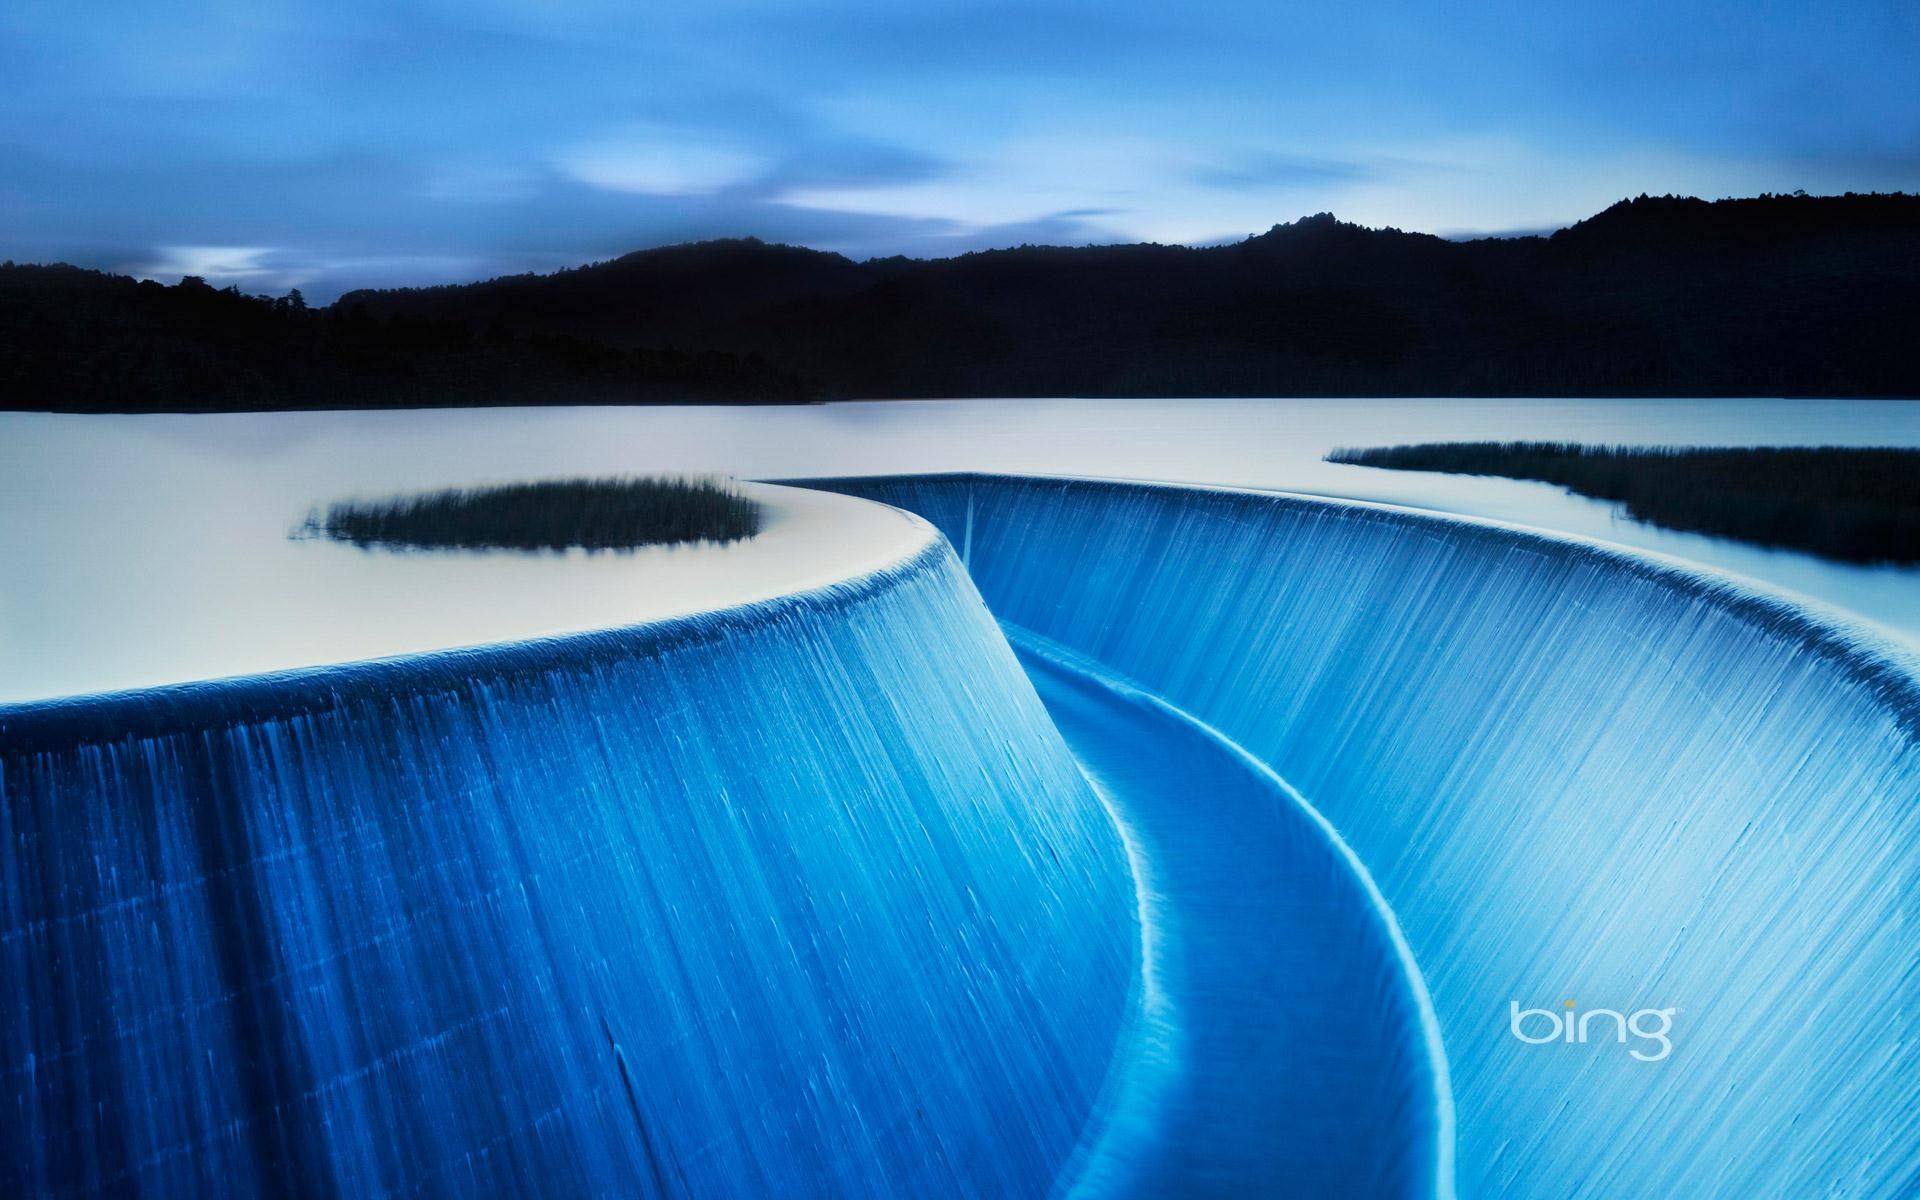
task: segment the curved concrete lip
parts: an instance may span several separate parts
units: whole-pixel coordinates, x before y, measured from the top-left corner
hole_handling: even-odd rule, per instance
[[[1290,490],[1283,488],[1124,476],[978,471],[937,472],[788,478],[781,482],[800,487],[820,486],[837,480],[872,481],[966,479],[1132,486],[1170,490],[1255,495],[1416,520],[1438,528],[1491,531],[1577,550],[1612,560],[1637,570],[1658,573],[1672,582],[1717,595],[1725,603],[1737,603],[1766,610],[1802,624],[1860,656],[1893,667],[1920,685],[1920,643],[1901,631],[1864,617],[1831,601],[1719,566],[1619,541],[1508,520],[1341,493]]]
[[[101,596],[89,629],[59,629],[55,613],[39,637],[31,627],[0,628],[0,705],[201,682],[629,627],[746,605],[859,579],[911,559],[939,535],[921,518],[873,501],[799,488],[744,482],[742,488],[766,507],[762,533],[743,542],[645,548],[627,552],[538,553],[365,549],[325,540],[218,546],[207,570],[130,581],[124,594]]]

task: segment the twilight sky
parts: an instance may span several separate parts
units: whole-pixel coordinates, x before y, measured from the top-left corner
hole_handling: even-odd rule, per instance
[[[953,3],[906,0],[168,0],[9,0],[0,10],[0,258],[69,261],[166,279],[189,272],[258,292],[301,286],[319,300],[350,286],[451,281],[567,265],[694,237],[754,235],[849,253],[932,256],[1018,242],[1233,239],[1310,212],[1445,234],[1554,228],[1638,192],[1723,196],[1768,191],[1920,190],[1920,5],[1911,0],[1473,0],[1463,2]]]

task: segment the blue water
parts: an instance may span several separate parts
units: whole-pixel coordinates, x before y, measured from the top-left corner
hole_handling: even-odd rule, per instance
[[[825,481],[927,514],[952,542],[893,569],[828,591],[627,630],[0,711],[0,1194],[1165,1195],[1692,1197],[1904,1196],[1920,1178],[1920,973],[1909,915],[1920,881],[1920,685],[1906,653],[1722,580],[1583,543],[1421,513],[1261,493],[1042,479],[956,477]],[[1509,1030],[1513,1006],[1669,1014],[1661,1055],[1648,1037],[1528,1044]]]
[[[1075,1197],[1220,1196],[1451,1197],[1452,1111],[1444,1057],[1423,984],[1363,867],[1286,785],[1215,732],[1072,652],[1017,627],[1007,629],[1054,720],[1125,832],[1144,917],[1144,1020],[1123,1040],[1121,1085],[1100,1120],[1100,1140],[1065,1180]]]
[[[1123,845],[962,571],[941,546],[895,571],[825,593],[637,630],[0,712],[0,1195],[99,1193],[161,1195],[1043,1195],[1085,1137],[1124,1026],[1137,1019],[1140,937]]]
[[[921,512],[947,531],[996,616],[1086,656],[1232,739],[1298,790],[1360,858],[1395,916],[1430,991],[1452,1077],[1461,1195],[1530,1197],[1906,1195],[1920,1178],[1920,974],[1912,907],[1920,889],[1920,685],[1904,653],[1718,580],[1580,543],[1402,511],[1267,495],[1063,480],[956,477],[826,482]],[[1527,1045],[1509,1030],[1513,1002],[1525,1008],[1667,1012],[1670,1054],[1645,1037],[1577,1042]]]
[[[584,475],[714,472],[752,478],[967,470],[1176,481],[1364,498],[1581,534],[1684,558],[1796,591],[1878,622],[1920,648],[1920,568],[1845,564],[1632,522],[1613,504],[1577,497],[1544,483],[1358,467],[1321,461],[1334,447],[1464,439],[1715,445],[1920,445],[1920,401],[1713,399],[1265,399],[1081,400],[1030,398],[783,406],[618,407],[109,416],[0,412],[0,703],[152,686],[600,628],[708,606],[685,588],[701,574],[659,560],[702,556],[661,549],[617,556],[392,555],[285,537],[316,504],[441,487]],[[799,550],[783,561],[813,570],[838,556],[776,519],[759,545]],[[750,554],[737,564],[765,580]]]

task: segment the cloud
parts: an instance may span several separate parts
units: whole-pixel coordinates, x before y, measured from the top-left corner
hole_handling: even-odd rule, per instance
[[[939,178],[951,172],[953,164],[926,152],[859,138],[829,138],[807,143],[787,152],[737,191],[776,200],[811,189],[886,188],[919,183]]]
[[[500,203],[526,199],[537,191],[540,176],[538,172],[527,169],[479,163],[448,163],[427,168],[418,193],[426,199],[478,203]]]
[[[672,121],[656,118],[600,137],[558,155],[554,167],[567,177],[598,188],[648,195],[708,195],[730,199],[780,200],[791,194],[818,189],[885,188],[923,182],[946,174],[951,165],[937,156],[916,149],[827,129],[801,115],[753,104],[751,120],[728,124],[715,120],[715,112],[703,109],[680,114]]]
[[[182,0],[163,11],[21,0],[1,8],[0,258],[184,268],[178,249],[221,248],[233,280],[312,279],[311,292],[418,271],[423,281],[556,266],[688,238],[751,235],[864,255],[944,253],[1015,241],[1202,240],[1319,211],[1412,229],[1534,228],[1575,219],[1639,191],[1882,190],[1920,186],[1920,98],[1902,69],[1920,22],[1912,3],[1866,0],[1842,12],[1813,0],[1779,0],[1765,22],[1638,0],[1619,6],[1547,6],[1516,22],[1510,4],[1436,7],[1410,0],[1319,10],[1261,0],[1221,0],[1196,16],[1142,0],[806,0],[709,0],[696,6],[520,0],[284,0],[268,5]]]
[[[951,240],[957,245],[946,253],[1024,245],[1079,245],[1136,240],[1122,229],[1095,219],[1110,214],[1110,210],[1082,209],[1043,214],[1027,220],[988,225],[956,231]]]
[[[767,164],[759,157],[742,149],[709,143],[676,131],[655,129],[566,151],[557,158],[556,167],[567,177],[600,189],[663,196],[710,194],[745,183],[761,174]]]
[[[1378,178],[1380,166],[1362,161],[1267,154],[1244,157],[1226,165],[1205,165],[1190,169],[1188,179],[1205,187],[1227,190],[1259,190],[1355,182]]]
[[[138,278],[172,282],[183,276],[199,276],[218,286],[263,280],[273,273],[264,261],[274,250],[270,247],[199,245],[174,245],[159,247],[160,258],[152,262],[131,265],[126,272]]]

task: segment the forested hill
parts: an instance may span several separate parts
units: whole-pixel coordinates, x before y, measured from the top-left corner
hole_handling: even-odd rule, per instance
[[[849,396],[1190,395],[1920,394],[1920,359],[1911,349],[1920,307],[1920,196],[1700,200],[1644,199],[1622,203],[1553,236],[1452,241],[1310,217],[1233,245],[1199,249],[1146,245],[1070,249],[1027,247],[924,262],[882,260],[857,265],[838,256],[750,242],[717,242],[645,252],[554,276],[509,278],[465,287],[353,294],[375,314],[408,313],[599,338],[621,345],[752,350]]]
[[[562,334],[530,334],[399,314],[377,319],[358,306],[325,310],[306,307],[297,292],[275,299],[215,288],[192,276],[173,286],[65,266],[21,266],[0,264],[0,408],[86,412],[220,411],[518,404],[648,403],[692,400],[758,402],[801,400],[811,394],[800,379],[751,356],[616,347]]]
[[[349,293],[329,312],[300,318],[294,353],[255,365],[243,407],[310,403],[316,387],[285,384],[289,356],[343,404],[1058,395],[1920,395],[1914,331],[1920,320],[1920,196],[1852,195],[1841,197],[1772,196],[1723,202],[1641,197],[1549,236],[1456,240],[1348,225],[1322,213],[1228,246],[1023,247],[937,260],[850,260],[837,255],[740,239],[669,247],[545,276],[514,276],[466,286]],[[127,359],[129,373],[157,360],[183,378],[177,359],[192,349],[197,371],[216,375],[228,365],[216,321],[189,322],[150,296],[153,314],[41,353],[28,406],[85,407],[60,401],[61,364],[121,350],[121,343],[168,339],[167,354],[148,344]],[[20,351],[16,315],[0,317],[0,380]],[[62,325],[59,304],[36,299],[41,327]],[[168,406],[171,389],[148,390],[146,403]],[[100,287],[155,288],[96,276]],[[21,289],[1,283],[9,309]],[[369,371],[385,384],[355,385]]]

